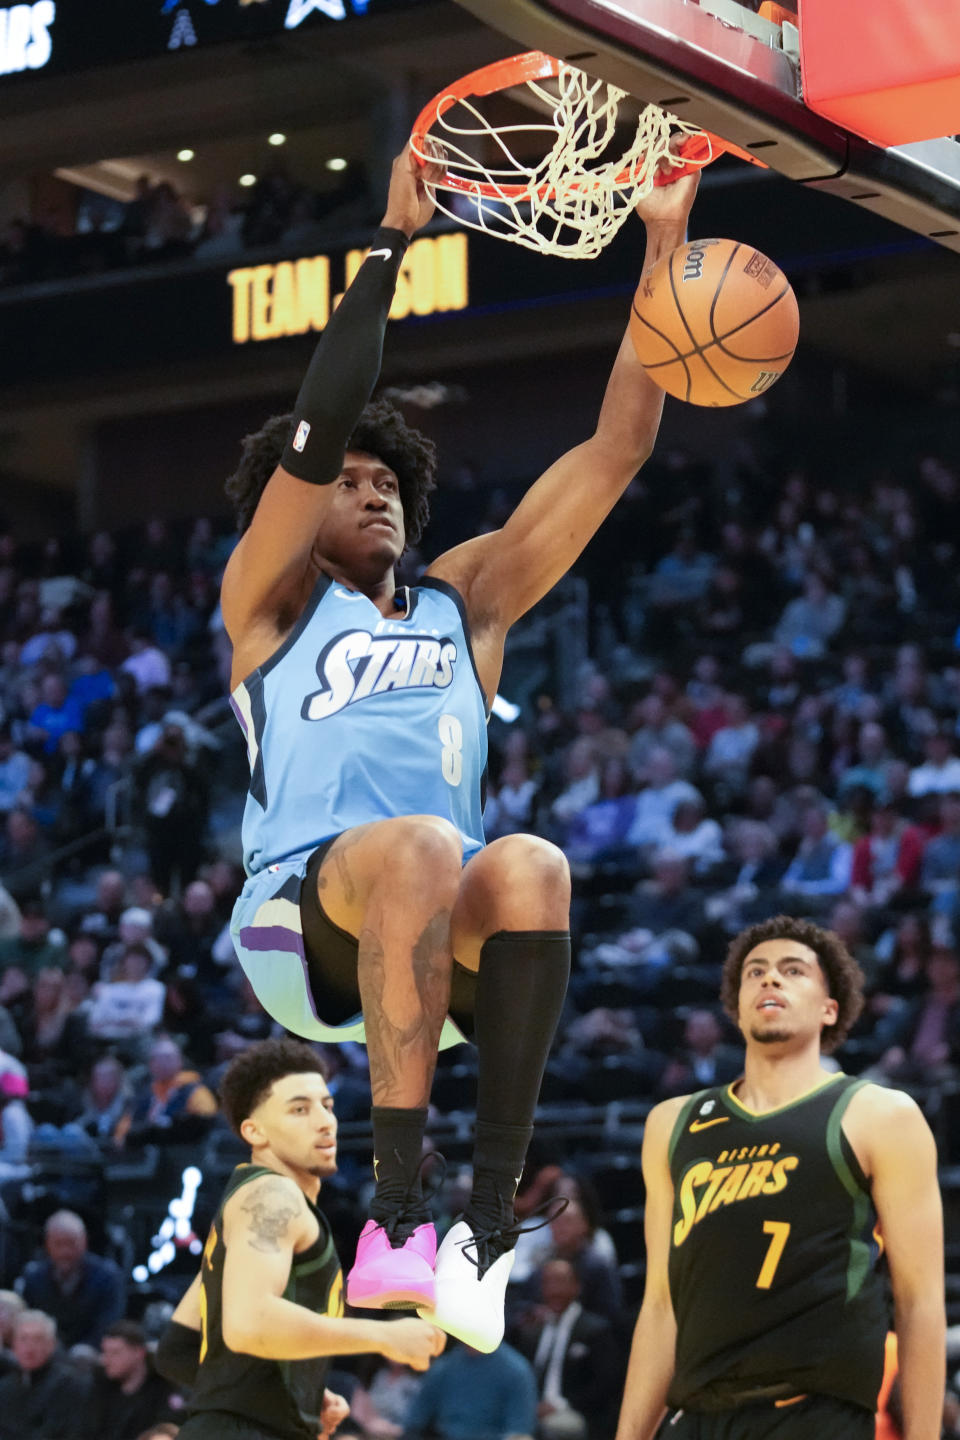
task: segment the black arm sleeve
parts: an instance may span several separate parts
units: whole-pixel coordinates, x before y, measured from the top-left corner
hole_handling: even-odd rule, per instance
[[[384,333],[400,265],[408,243],[405,233],[388,227],[377,230],[369,253],[322,334],[300,390],[294,412],[294,434],[284,450],[281,464],[288,473],[311,484],[331,484],[341,471],[346,444],[379,377]]]
[[[189,1388],[194,1384],[199,1367],[201,1332],[171,1320],[161,1336],[153,1359],[154,1367],[161,1375],[175,1386]]]

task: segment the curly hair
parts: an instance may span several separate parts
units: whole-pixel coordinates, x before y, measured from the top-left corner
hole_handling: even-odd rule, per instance
[[[824,1053],[830,1053],[842,1044],[862,1010],[864,977],[862,969],[837,935],[807,920],[784,915],[779,915],[749,927],[731,940],[723,966],[721,985],[721,1001],[728,1016],[736,1023],[739,1011],[738,1001],[743,963],[756,946],[766,941],[781,939],[796,941],[815,953],[826,980],[829,996],[839,1003],[836,1025],[822,1031],[821,1048]]]
[[[267,1096],[274,1082],[291,1074],[316,1073],[327,1079],[327,1067],[323,1059],[307,1043],[287,1037],[255,1043],[235,1057],[225,1069],[219,1092],[222,1111],[233,1132],[240,1137],[242,1123]]]
[[[397,475],[408,546],[418,544],[429,518],[429,494],[436,486],[437,457],[435,444],[419,431],[407,425],[400,411],[387,400],[380,399],[367,404],[347,442],[345,449],[375,455]],[[271,417],[260,430],[243,438],[240,463],[225,485],[226,494],[233,504],[239,532],[243,534],[250,525],[259,500],[293,433],[294,415],[288,413]]]

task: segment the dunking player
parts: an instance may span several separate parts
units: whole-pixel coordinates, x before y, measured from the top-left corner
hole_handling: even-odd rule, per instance
[[[746,1039],[745,1076],[731,1085],[664,1102],[650,1111],[644,1141],[647,1261],[646,1290],[635,1333],[617,1440],[652,1440],[668,1405],[677,1411],[662,1434],[681,1440],[872,1440],[887,1326],[884,1290],[875,1267],[882,1244],[888,1257],[901,1362],[906,1440],[939,1440],[945,1361],[942,1219],[933,1138],[915,1102],[905,1094],[822,1069],[820,1056],[843,1039],[862,1007],[862,972],[836,936],[804,921],[779,916],[745,931],[732,942],[724,968],[721,998]]]
[[[321,1061],[307,1044],[287,1039],[266,1041],[249,1048],[228,1065],[221,1088],[222,1105],[232,1129],[251,1146],[251,1162],[237,1167],[228,1181],[205,1246],[200,1272],[179,1304],[158,1348],[157,1365],[170,1380],[191,1387],[190,1417],[180,1431],[183,1440],[315,1440],[319,1434],[330,1435],[349,1412],[345,1401],[323,1387],[330,1356],[374,1352],[424,1371],[443,1347],[446,1336],[423,1320],[406,1318],[394,1322],[343,1318],[342,1273],[328,1226],[317,1202],[322,1180],[336,1172],[336,1120]]]
[[[497,690],[506,632],[570,567],[649,454],[659,425],[663,395],[645,376],[626,336],[610,376],[595,434],[549,467],[501,530],[469,540],[436,560],[416,588],[396,589],[393,566],[423,529],[435,465],[433,447],[386,404],[365,404],[378,376],[386,318],[406,244],[434,211],[409,150],[395,160],[383,227],[318,345],[291,416],[278,416],[246,440],[241,465],[228,485],[243,533],[224,574],[222,614],[234,647],[231,698],[247,739],[252,776],[243,825],[247,879],[231,927],[240,960],[266,1010],[295,1033],[326,1041],[365,1038],[370,1062],[376,1191],[346,1290],[353,1305],[424,1305],[438,1325],[484,1351],[495,1348],[503,1334],[503,1298],[515,1244],[513,1200],[529,1142],[542,1074],[563,1001],[569,972],[569,872],[561,851],[533,836],[505,836],[484,849],[481,814],[486,708]],[[473,1192],[467,1214],[448,1234],[439,1254],[417,1173],[438,1045],[455,1043],[472,1023],[479,1065]],[[647,228],[646,266],[682,242],[697,181],[690,176],[657,190],[638,208]]]

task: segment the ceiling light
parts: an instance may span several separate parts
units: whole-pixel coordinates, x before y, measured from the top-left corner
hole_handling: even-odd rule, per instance
[[[344,158],[340,157],[335,157],[328,159],[325,163],[325,168],[330,171],[340,172],[346,169],[348,165],[348,161]]]
[[[251,173],[245,173],[239,177],[239,183],[241,187],[248,188],[256,184],[257,177]]]
[[[272,146],[281,146],[286,143],[287,138],[286,135],[281,132],[274,132],[268,136],[268,143]]]
[[[193,149],[187,148],[182,148],[177,153],[177,160],[185,163],[191,161],[195,158],[195,153]]]

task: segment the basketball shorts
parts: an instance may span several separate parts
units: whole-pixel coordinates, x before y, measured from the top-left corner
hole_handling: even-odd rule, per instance
[[[793,1402],[776,1404],[770,1401],[742,1406],[732,1410],[708,1413],[682,1410],[667,1418],[660,1430],[657,1440],[875,1440],[875,1418],[873,1413],[858,1405],[825,1396],[812,1395]]]
[[[295,1035],[327,1043],[365,1040],[357,970],[357,940],[332,922],[320,906],[315,876],[336,837],[330,837],[307,857],[272,865],[248,879],[235,905],[231,921],[231,933],[238,959],[261,1005],[272,1018]],[[471,1039],[476,975],[454,962],[450,1012],[441,1034],[440,1049]]]

